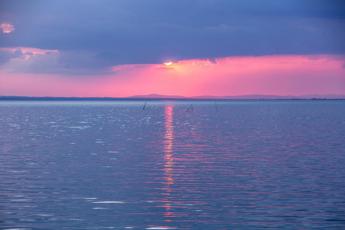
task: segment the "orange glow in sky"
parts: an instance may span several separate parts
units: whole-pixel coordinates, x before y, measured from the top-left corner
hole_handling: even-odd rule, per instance
[[[165,64],[164,65],[166,66],[170,66],[174,63],[172,61],[168,61],[163,63]]]

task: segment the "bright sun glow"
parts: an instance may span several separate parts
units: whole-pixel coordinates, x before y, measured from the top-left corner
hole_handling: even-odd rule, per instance
[[[164,62],[164,65],[166,66],[170,66],[174,63],[171,61],[167,61],[169,62]]]

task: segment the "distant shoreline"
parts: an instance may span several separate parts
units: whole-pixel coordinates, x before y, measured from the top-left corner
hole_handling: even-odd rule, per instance
[[[174,101],[265,101],[269,101],[273,100],[274,101],[279,100],[283,101],[290,100],[294,100],[298,101],[303,100],[345,100],[345,97],[334,98],[322,97],[292,97],[284,96],[278,97],[280,96],[274,97],[265,96],[259,97],[261,96],[253,97],[247,96],[221,97],[37,97],[15,96],[0,96],[0,101],[169,101],[167,100]]]

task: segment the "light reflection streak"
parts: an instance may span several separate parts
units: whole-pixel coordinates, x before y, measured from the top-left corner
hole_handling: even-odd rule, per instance
[[[170,218],[174,216],[174,214],[172,211],[171,198],[171,194],[173,190],[172,187],[174,184],[173,172],[174,168],[173,144],[174,140],[174,136],[173,113],[173,109],[174,109],[173,105],[165,105],[165,123],[164,146],[164,175],[165,173],[164,181],[165,179],[164,186],[165,184],[164,191],[164,199],[162,200],[164,209],[165,209],[164,216],[166,218],[165,222],[171,222]]]

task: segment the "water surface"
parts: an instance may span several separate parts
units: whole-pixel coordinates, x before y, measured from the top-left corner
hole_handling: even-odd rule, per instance
[[[124,102],[0,102],[0,229],[260,229],[264,228],[281,229],[345,229],[345,101],[241,101],[219,102],[152,102],[128,101]]]

